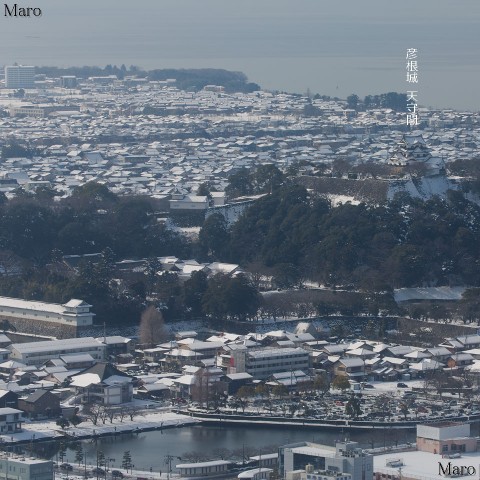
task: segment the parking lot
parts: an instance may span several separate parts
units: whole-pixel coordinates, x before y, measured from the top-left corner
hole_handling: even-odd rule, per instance
[[[296,392],[287,397],[279,398],[263,398],[255,397],[250,399],[244,409],[220,408],[216,413],[224,413],[268,416],[315,419],[328,421],[335,420],[350,420],[374,422],[394,422],[433,421],[443,419],[450,419],[480,415],[480,403],[448,394],[434,396],[426,394],[418,382],[362,383],[359,390],[341,392],[333,390],[322,395],[314,393]]]

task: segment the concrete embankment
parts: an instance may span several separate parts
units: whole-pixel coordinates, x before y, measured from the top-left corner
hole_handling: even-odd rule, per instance
[[[415,429],[417,424],[438,421],[438,419],[425,419],[401,421],[368,421],[341,419],[342,420],[331,420],[300,418],[276,417],[272,417],[256,415],[230,415],[214,413],[210,413],[189,410],[185,411],[177,411],[177,413],[190,416],[202,421],[220,425],[248,423],[251,426],[256,424],[273,426],[278,425],[279,427],[292,426],[299,428],[348,429],[362,430],[391,429]],[[452,421],[469,422],[480,421],[480,415],[473,416],[460,416],[448,419]]]

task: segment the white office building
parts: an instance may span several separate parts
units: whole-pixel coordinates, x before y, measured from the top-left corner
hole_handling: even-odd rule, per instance
[[[5,66],[5,84],[6,88],[15,89],[23,88],[28,89],[35,88],[34,80],[35,74],[35,66],[27,66],[16,65],[12,66]]]
[[[373,473],[373,455],[365,453],[356,442],[340,442],[334,447],[307,442],[286,445],[279,448],[279,470],[282,476],[288,478],[289,472],[295,472],[301,470],[307,471],[306,480],[321,480],[322,478],[335,476],[340,477],[349,477],[353,480],[371,480]],[[315,471],[325,472],[322,474],[314,474]]]
[[[247,372],[255,379],[265,379],[276,373],[303,370],[308,370],[310,365],[310,355],[308,351],[301,348],[292,348],[265,348],[257,350],[240,350],[232,352],[229,373],[240,373]]]

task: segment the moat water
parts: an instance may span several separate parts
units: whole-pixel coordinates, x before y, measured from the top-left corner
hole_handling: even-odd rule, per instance
[[[220,449],[232,451],[236,458],[241,458],[243,451],[248,456],[275,452],[278,446],[289,443],[304,441],[311,441],[334,446],[335,441],[344,439],[348,436],[349,440],[358,441],[363,448],[387,446],[415,441],[415,433],[411,430],[372,430],[367,432],[315,429],[304,430],[297,427],[241,426],[221,426],[197,425],[187,427],[105,437],[80,442],[85,452],[87,464],[95,465],[97,449],[103,451],[106,458],[110,458],[109,467],[120,468],[124,451],[130,451],[135,469],[155,472],[166,471],[165,456],[170,455],[176,456],[172,464],[192,461],[191,451],[210,457],[217,456],[215,451]],[[25,447],[32,448],[37,455],[46,458],[58,459],[58,442],[47,442]],[[65,461],[75,464],[75,442],[68,445]]]

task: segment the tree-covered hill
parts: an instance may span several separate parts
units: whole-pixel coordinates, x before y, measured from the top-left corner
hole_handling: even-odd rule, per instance
[[[223,247],[217,254],[218,259],[263,266],[267,269],[290,269],[296,271],[298,276],[334,285],[351,284],[370,290],[411,286],[461,284],[480,285],[480,207],[467,201],[459,192],[450,192],[445,200],[437,197],[425,202],[413,199],[407,195],[399,195],[392,201],[379,206],[363,204],[357,205],[346,204],[332,209],[327,200],[312,200],[302,186],[289,186],[275,191],[270,195],[257,201],[230,230],[213,230],[213,235],[224,235]],[[209,240],[203,234],[203,241],[208,250]],[[215,220],[210,216],[209,225]]]
[[[373,298],[371,292],[387,292],[393,288],[429,285],[466,285],[480,288],[480,207],[466,200],[460,192],[449,192],[446,198],[435,197],[428,201],[415,200],[404,194],[385,204],[346,204],[333,208],[327,200],[313,196],[302,186],[292,184],[274,169],[265,167],[248,175],[241,171],[234,186],[235,192],[264,193],[230,228],[219,214],[213,214],[206,219],[196,242],[189,242],[156,221],[154,200],[146,197],[117,197],[104,186],[92,182],[78,188],[70,198],[54,201],[54,191],[39,188],[34,195],[21,193],[11,201],[0,195],[0,295],[64,303],[69,298],[82,298],[94,305],[97,318],[113,323],[136,321],[145,304],[152,301],[163,311],[166,320],[207,316],[213,319],[242,319],[255,317],[260,311],[290,311],[274,302],[270,305],[258,295],[259,279],[263,276],[273,277],[274,285],[282,289],[300,286],[307,280],[369,292],[364,299]],[[194,276],[184,283],[169,271],[157,276],[159,268],[157,256],[175,255],[181,258],[238,263],[252,273],[252,277],[235,278]],[[119,278],[114,262],[122,259],[145,259],[147,266],[144,272],[134,278]],[[101,253],[95,262],[82,261],[74,271],[62,268],[62,255]],[[325,311],[317,298],[302,298],[295,309],[301,311],[307,304],[319,313]],[[377,307],[365,301],[357,310],[374,311]],[[468,308],[478,305],[478,288],[475,295]]]

